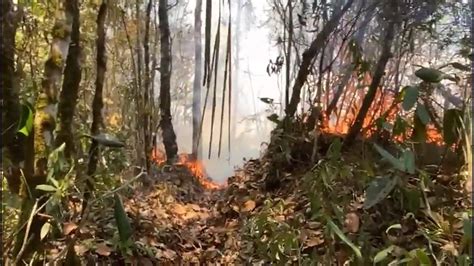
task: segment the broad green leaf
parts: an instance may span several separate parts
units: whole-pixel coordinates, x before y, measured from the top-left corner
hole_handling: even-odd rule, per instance
[[[46,222],[42,227],[40,233],[40,239],[43,240],[49,232],[51,227],[51,224],[48,222]]]
[[[94,140],[99,144],[107,147],[120,148],[124,147],[125,145],[124,143],[120,141],[115,137],[108,134],[99,134],[95,136],[84,134],[84,136],[88,137]]]
[[[418,104],[416,110],[416,114],[420,119],[421,122],[425,125],[427,125],[430,121],[430,117],[426,108],[425,105],[421,104]]]
[[[405,133],[408,125],[408,123],[403,119],[399,116],[397,116],[394,124],[392,133],[394,136],[398,136]]]
[[[414,154],[411,150],[407,149],[403,154],[404,164],[405,171],[409,173],[410,174],[414,174],[416,169],[415,168],[415,158]]]
[[[421,191],[417,189],[413,189],[405,188],[401,191],[403,191],[403,205],[406,210],[412,212],[416,213],[420,208],[422,196]]]
[[[408,86],[404,88],[404,96],[402,104],[403,109],[406,111],[408,111],[412,109],[415,105],[418,99],[419,94],[419,90],[418,87],[412,86]]]
[[[472,239],[472,229],[473,221],[466,212],[465,214],[464,212],[463,217],[463,226],[464,236],[467,240],[471,241]]]
[[[381,262],[386,259],[391,252],[392,252],[395,247],[395,246],[392,245],[387,248],[380,251],[375,255],[374,260],[374,266],[377,263]]]
[[[389,195],[396,185],[398,181],[398,177],[383,176],[385,177],[377,178],[370,183],[366,191],[366,197],[363,208],[368,209],[379,203]]]
[[[462,111],[461,111],[457,109],[450,109],[446,111],[445,112],[443,119],[443,138],[445,142],[447,145],[451,145],[459,141],[460,139],[460,134],[462,127],[463,116]]]
[[[121,243],[125,243],[129,240],[132,235],[132,229],[127,215],[125,211],[121,200],[118,194],[116,192],[114,195],[115,206],[114,204],[114,215],[119,233],[119,235]]]
[[[416,257],[417,257],[419,261],[421,266],[430,266],[432,265],[431,261],[426,253],[423,249],[417,249],[416,253]]]
[[[362,255],[360,250],[351,240],[347,238],[344,234],[332,220],[328,217],[327,219],[327,223],[332,232],[333,232],[347,245],[354,251],[354,253],[359,260],[362,260]]]
[[[430,68],[425,68],[423,67],[415,72],[415,75],[419,78],[426,82],[435,83],[437,83],[441,81],[444,77],[444,73],[436,69]]]
[[[412,136],[412,140],[416,142],[424,142],[426,139],[426,124],[423,124],[423,123],[420,118],[416,115],[415,114],[414,121],[414,126]]]
[[[36,189],[48,192],[54,192],[58,189],[50,185],[45,184],[41,184],[36,186]]]
[[[33,109],[27,101],[26,103],[22,104],[21,103],[20,120],[18,126],[18,132],[24,134],[22,135],[28,136],[32,130],[33,126],[33,113],[32,109]]]
[[[403,162],[399,159],[395,158],[394,156],[384,149],[378,145],[374,143],[374,147],[377,151],[382,157],[390,162],[396,169],[401,171],[405,171],[404,162]]]

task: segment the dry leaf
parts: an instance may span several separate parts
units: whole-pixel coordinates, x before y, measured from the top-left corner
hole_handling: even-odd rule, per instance
[[[175,258],[176,254],[176,252],[172,250],[168,249],[167,249],[163,251],[162,254],[164,257],[171,260]]]
[[[98,244],[96,248],[96,253],[102,256],[109,256],[113,250],[104,243],[100,243],[102,244]]]
[[[79,226],[72,222],[68,222],[70,223],[64,223],[63,226],[63,231],[65,236],[67,236],[68,235],[78,227]]]
[[[305,242],[305,246],[310,247],[312,247],[320,245],[324,243],[324,239],[319,237],[313,237],[311,238],[306,240]]]
[[[251,200],[249,200],[244,203],[243,211],[248,212],[249,212],[255,209],[256,205],[255,201]]]
[[[187,204],[187,206],[192,208],[193,210],[197,212],[201,210],[201,207],[199,205],[195,204]]]
[[[183,205],[179,204],[173,204],[172,207],[172,212],[178,215],[182,215],[186,213],[187,211],[185,207]]]
[[[74,249],[78,256],[81,256],[85,254],[89,249],[89,248],[85,246],[80,244],[76,244],[74,247]]]
[[[359,229],[360,225],[360,221],[359,216],[355,213],[352,212],[347,214],[346,215],[344,223],[344,224],[347,230],[351,233],[357,233]]]
[[[454,256],[457,257],[459,254],[457,249],[456,248],[454,243],[453,242],[449,242],[447,243],[441,247],[441,249],[450,253]]]

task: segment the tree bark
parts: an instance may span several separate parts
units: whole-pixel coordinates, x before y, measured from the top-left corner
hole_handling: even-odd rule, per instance
[[[392,56],[391,52],[391,48],[395,33],[396,22],[397,10],[397,3],[394,1],[388,1],[391,3],[385,11],[387,19],[389,20],[385,33],[382,50],[373,75],[372,80],[367,93],[365,96],[361,107],[356,118],[347,135],[344,142],[344,147],[348,147],[353,143],[355,139],[362,129],[364,120],[376,95],[379,86],[381,81],[384,74],[385,68],[388,61]]]
[[[165,148],[168,163],[173,163],[177,156],[178,148],[176,142],[176,136],[173,128],[170,108],[171,106],[170,88],[171,74],[171,65],[172,59],[171,54],[170,31],[168,19],[168,5],[167,0],[159,0],[159,16],[161,44],[160,50],[161,54],[160,71],[161,72],[160,79],[160,108],[161,114],[160,124],[162,131],[162,136]]]
[[[286,76],[285,97],[285,107],[286,109],[289,103],[290,87],[290,82],[291,60],[291,55],[293,36],[293,13],[292,0],[288,0],[289,17],[288,20],[289,20],[288,27],[288,39],[286,57]]]
[[[150,125],[151,117],[153,112],[150,97],[150,85],[151,81],[150,62],[149,42],[150,30],[150,18],[153,0],[149,0],[147,7],[146,14],[145,28],[144,41],[143,45],[144,47],[144,59],[145,69],[144,90],[143,103],[144,107],[143,118],[143,125],[144,147],[144,153],[146,170],[149,171],[151,164],[151,153],[152,149],[151,142],[151,130]]]
[[[100,134],[100,127],[103,122],[102,112],[103,106],[103,91],[106,69],[106,46],[105,48],[106,36],[105,22],[107,15],[107,9],[108,9],[106,0],[103,0],[102,4],[100,5],[97,20],[97,33],[96,48],[97,52],[96,69],[95,92],[92,105],[92,118],[93,118],[90,131],[92,136]],[[89,151],[89,159],[87,171],[88,178],[87,187],[88,191],[86,190],[87,194],[91,192],[93,188],[92,176],[93,176],[97,168],[99,152],[99,144],[93,139]]]
[[[53,39],[51,43],[51,47],[49,57],[45,63],[44,73],[41,86],[35,106],[35,115],[33,123],[34,129],[34,170],[32,176],[26,176],[26,184],[22,184],[20,193],[23,197],[23,201],[18,225],[19,225],[20,232],[17,236],[13,253],[18,261],[28,257],[36,249],[41,248],[39,234],[44,221],[42,217],[35,215],[32,221],[29,233],[29,239],[24,239],[26,230],[23,225],[30,216],[36,202],[40,206],[46,201],[41,192],[36,190],[36,186],[46,182],[48,167],[48,158],[50,153],[54,148],[54,131],[56,123],[56,118],[55,106],[58,101],[59,87],[62,76],[65,60],[68,56],[69,47],[71,40],[71,36],[73,16],[71,11],[66,4],[67,1],[62,1],[60,5],[62,12],[59,12],[51,32]]]
[[[351,6],[354,0],[349,0],[342,9],[336,12],[313,41],[310,46],[303,54],[302,58],[302,62],[292,89],[292,94],[290,102],[286,109],[286,120],[291,119],[294,115],[297,109],[300,99],[301,90],[309,74],[311,65],[313,60],[319,53],[324,46],[331,33],[335,30],[340,20],[344,14]]]
[[[20,141],[20,137],[17,133],[18,123],[20,116],[20,108],[18,92],[13,78],[15,73],[14,65],[15,47],[15,40],[16,24],[14,20],[13,4],[11,0],[0,2],[0,19],[2,36],[0,39],[0,69],[0,85],[1,89],[0,94],[2,113],[2,139],[1,148],[6,147],[7,154],[11,164],[6,164],[3,157],[3,165],[6,169],[5,174],[8,184],[10,192],[18,194],[21,182],[20,175],[20,164],[24,159],[24,151]]]
[[[73,120],[77,102],[80,82],[82,73],[81,62],[81,55],[82,49],[80,43],[80,19],[79,4],[77,0],[70,0],[66,1],[67,7],[70,11],[73,18],[72,26],[71,41],[69,48],[69,53],[66,62],[66,66],[64,72],[64,78],[58,108],[58,118],[59,122],[58,131],[56,139],[56,146],[59,146],[63,143],[65,143],[65,157],[70,159],[75,150],[74,138],[72,130]]]
[[[201,19],[202,7],[202,0],[196,0],[194,27],[195,55],[194,53],[195,61],[194,77],[193,86],[193,97],[192,108],[193,124],[192,147],[192,158],[197,159],[201,156],[198,143],[199,143],[199,123],[201,115],[201,96],[202,64],[202,48],[201,29],[202,23]]]

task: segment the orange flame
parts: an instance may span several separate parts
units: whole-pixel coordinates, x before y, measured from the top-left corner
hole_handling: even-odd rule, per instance
[[[336,111],[329,117],[325,114],[323,115],[323,119],[321,127],[322,132],[333,134],[344,135],[348,133],[358,113],[365,95],[363,94],[359,94],[360,90],[359,89],[349,86],[348,90],[359,90],[355,92],[356,100],[348,104],[343,103],[339,108],[343,108]],[[376,97],[363,122],[363,134],[364,138],[368,138],[376,132],[375,120],[385,115],[385,121],[393,124],[397,117],[397,114],[401,111],[400,104],[392,94],[385,93],[380,90],[376,93]],[[432,124],[428,124],[426,130],[426,141],[430,143],[434,143],[438,145],[443,145],[444,143],[442,135]],[[395,141],[404,142],[409,139],[411,135],[410,130],[407,130],[407,132],[399,136],[394,136]],[[336,120],[337,114],[340,117]]]
[[[178,161],[177,165],[181,165],[187,168],[190,172],[203,187],[210,190],[220,189],[222,186],[213,182],[213,181],[209,179],[207,175],[204,167],[202,163],[198,160],[194,160],[187,154],[180,154],[178,157]],[[164,153],[160,151],[155,147],[152,152],[152,160],[158,164],[162,164],[166,162],[166,157]]]

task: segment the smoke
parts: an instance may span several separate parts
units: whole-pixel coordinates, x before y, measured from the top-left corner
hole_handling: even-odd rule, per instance
[[[217,82],[217,100],[212,147],[210,160],[208,156],[211,121],[213,81],[211,85],[199,147],[201,151],[201,159],[206,169],[208,176],[217,182],[225,182],[228,177],[232,176],[235,168],[243,165],[244,159],[258,158],[261,154],[262,143],[269,140],[269,135],[275,124],[266,118],[271,113],[267,111],[268,106],[257,98],[264,97],[271,98],[278,102],[280,98],[280,91],[277,76],[268,76],[266,69],[270,58],[275,58],[278,54],[278,50],[272,44],[270,27],[258,26],[263,22],[257,18],[265,18],[264,9],[267,3],[263,1],[254,1],[253,5],[247,7],[240,15],[239,56],[236,55],[236,42],[233,43],[232,74],[234,95],[232,101],[231,128],[235,130],[231,134],[231,152],[228,151],[228,108],[226,99],[221,149],[221,155],[218,159],[218,149],[223,81],[225,59],[224,52],[220,55]],[[179,153],[192,153],[192,120],[191,115],[194,57],[193,27],[187,27],[193,25],[195,1],[191,1],[176,13],[187,14],[184,21],[171,11],[170,17],[186,24],[186,32],[174,33],[173,46],[173,92],[176,96],[172,105],[173,123],[177,138]],[[225,52],[228,23],[227,18],[227,7],[222,6],[221,43],[220,50]],[[218,0],[214,0],[212,34],[214,40],[217,23]],[[232,11],[232,22],[233,40],[235,40],[237,8],[234,4]],[[206,88],[202,87],[201,109],[204,105]],[[253,11],[253,16],[245,15],[250,7]],[[203,8],[202,17],[203,23],[205,16],[205,8]],[[204,33],[204,22],[202,30]]]

